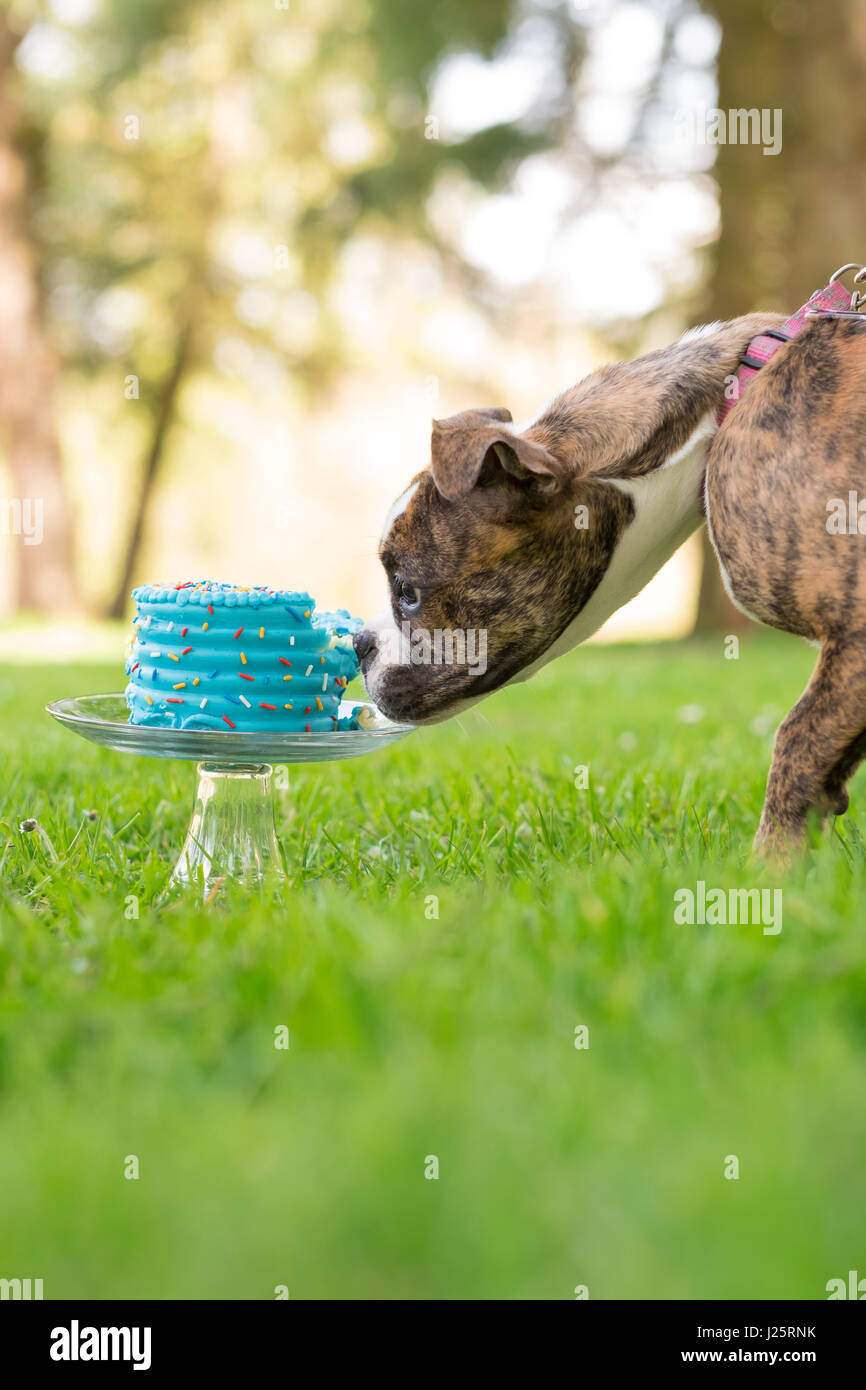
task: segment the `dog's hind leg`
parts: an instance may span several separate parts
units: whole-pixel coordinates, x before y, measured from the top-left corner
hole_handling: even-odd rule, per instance
[[[836,816],[842,815],[848,810],[849,802],[847,783],[859,765],[866,756],[866,728],[848,745],[842,756],[828,773],[825,783],[823,801],[829,814]]]
[[[806,691],[778,729],[755,848],[763,854],[786,854],[801,843],[810,809],[840,812],[848,807],[844,784],[866,752],[866,644],[848,639],[845,644],[831,640],[826,641]]]

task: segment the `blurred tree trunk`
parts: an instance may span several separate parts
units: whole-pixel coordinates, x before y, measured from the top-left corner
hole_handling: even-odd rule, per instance
[[[705,0],[705,7],[721,24],[722,37],[718,68],[719,109],[781,109],[782,151],[777,155],[764,155],[759,145],[720,145],[715,172],[720,192],[721,230],[705,317],[725,319],[760,308],[794,312],[843,262],[866,261],[866,185],[861,175],[866,153],[866,9],[861,0],[834,0],[833,4],[808,4],[803,0]],[[695,630],[737,630],[747,622],[726,597],[709,539],[704,532],[705,563]]]
[[[26,545],[22,536],[15,539],[17,605],[25,609],[46,611],[73,606],[75,598],[71,515],[62,475],[59,441],[55,421],[55,401],[58,367],[46,328],[31,216],[37,181],[35,170],[38,166],[25,118],[15,94],[14,54],[21,36],[10,28],[6,8],[0,10],[0,440],[11,474],[15,499],[30,499],[42,509],[43,538],[39,544]]]
[[[185,316],[179,334],[171,367],[160,391],[153,428],[144,462],[137,498],[133,512],[133,522],[119,579],[107,611],[107,616],[117,619],[124,617],[144,538],[145,524],[163,459],[168,435],[175,417],[179,392],[190,361],[193,320],[191,316]]]

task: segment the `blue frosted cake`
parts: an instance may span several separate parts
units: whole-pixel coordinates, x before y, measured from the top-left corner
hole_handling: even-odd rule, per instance
[[[359,672],[351,635],[362,625],[345,611],[317,613],[309,594],[258,587],[246,588],[215,582],[189,582],[172,586],[144,585],[133,590],[136,612],[126,670],[129,681],[125,693],[132,723],[173,729],[306,732],[358,727],[353,716],[340,718],[339,707],[346,685]]]

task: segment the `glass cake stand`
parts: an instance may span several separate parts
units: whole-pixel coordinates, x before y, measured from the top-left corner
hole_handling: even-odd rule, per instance
[[[326,762],[358,757],[380,750],[411,732],[413,725],[391,723],[370,704],[366,705],[377,721],[371,729],[325,731],[308,733],[176,730],[129,724],[129,710],[122,693],[60,699],[46,706],[47,713],[81,736],[112,750],[145,756],[198,762],[198,783],[192,816],[184,844],[168,884],[168,891],[197,885],[210,900],[227,878],[253,884],[286,878],[280,847],[276,834],[271,783],[274,764]],[[344,717],[364,702],[343,700],[339,713]]]

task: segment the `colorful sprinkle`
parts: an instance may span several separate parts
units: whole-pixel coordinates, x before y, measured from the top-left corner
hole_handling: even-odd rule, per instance
[[[284,705],[285,709],[289,710],[293,709],[293,705],[289,703],[288,703]]]
[[[305,674],[306,677],[309,677],[313,668],[311,663],[307,668]]]
[[[182,698],[178,698],[166,697],[166,703],[184,703],[184,700]]]
[[[320,660],[320,664],[324,664],[325,662],[325,657],[321,655]]]
[[[172,653],[168,653],[168,658],[173,660],[179,663],[179,657]]]
[[[213,670],[210,674],[208,678],[211,679],[216,678],[218,674],[218,670]]]
[[[131,670],[130,674],[134,673],[139,667],[140,663],[136,662],[131,668]]]
[[[276,705],[260,702],[260,707],[263,708],[276,711],[277,707]]]
[[[207,605],[207,610],[212,616],[214,611],[210,604]]]
[[[181,634],[181,638],[184,638],[187,633],[188,629],[186,626],[182,628]]]
[[[312,707],[308,706],[307,706],[304,711],[305,715],[306,714],[310,713]]]
[[[152,650],[149,654],[150,657],[154,659],[161,657],[161,652],[158,650]]]
[[[206,696],[205,698],[203,698],[200,704],[200,709],[204,709],[206,706],[208,701]]]
[[[288,674],[283,677],[284,682],[285,681],[291,681],[292,679],[292,675]]]
[[[323,705],[321,700],[317,695],[315,702],[319,710],[323,710]]]
[[[290,639],[290,646],[294,646],[295,642],[295,639],[293,635],[291,635],[289,641]]]
[[[227,701],[235,705],[240,704],[240,699],[231,695],[227,694],[224,697]]]
[[[263,626],[259,628],[259,639],[263,639],[265,635],[265,630]]]
[[[322,688],[323,692],[326,691],[328,683],[328,673],[324,673],[323,680]]]
[[[240,695],[239,699],[242,704],[247,708],[251,708],[250,702],[244,697]]]
[[[305,727],[305,732],[309,732],[311,731],[310,726],[308,723]]]
[[[145,696],[145,699],[148,704],[148,705],[152,706],[153,705],[153,701],[150,696]]]
[[[223,715],[222,718],[230,728],[235,729],[236,727],[235,725],[227,716]]]
[[[242,633],[244,629],[241,627],[234,633],[234,640],[236,640]]]
[[[186,682],[182,682],[180,683],[174,684],[172,688],[176,690],[179,689],[186,688]]]
[[[205,622],[202,626],[202,630],[203,632],[208,630],[209,623]]]
[[[200,678],[196,677],[192,682],[193,686],[197,686],[200,682]]]
[[[242,651],[241,650],[240,657],[241,655],[241,660],[243,664],[247,664],[247,659],[244,652]]]
[[[187,654],[192,651],[192,647],[188,645],[188,647],[182,650],[181,655],[183,656]]]
[[[279,656],[279,661],[284,664],[290,667],[292,663],[285,658]]]
[[[246,679],[249,681],[254,681],[255,678],[243,672],[239,672],[240,678]]]

